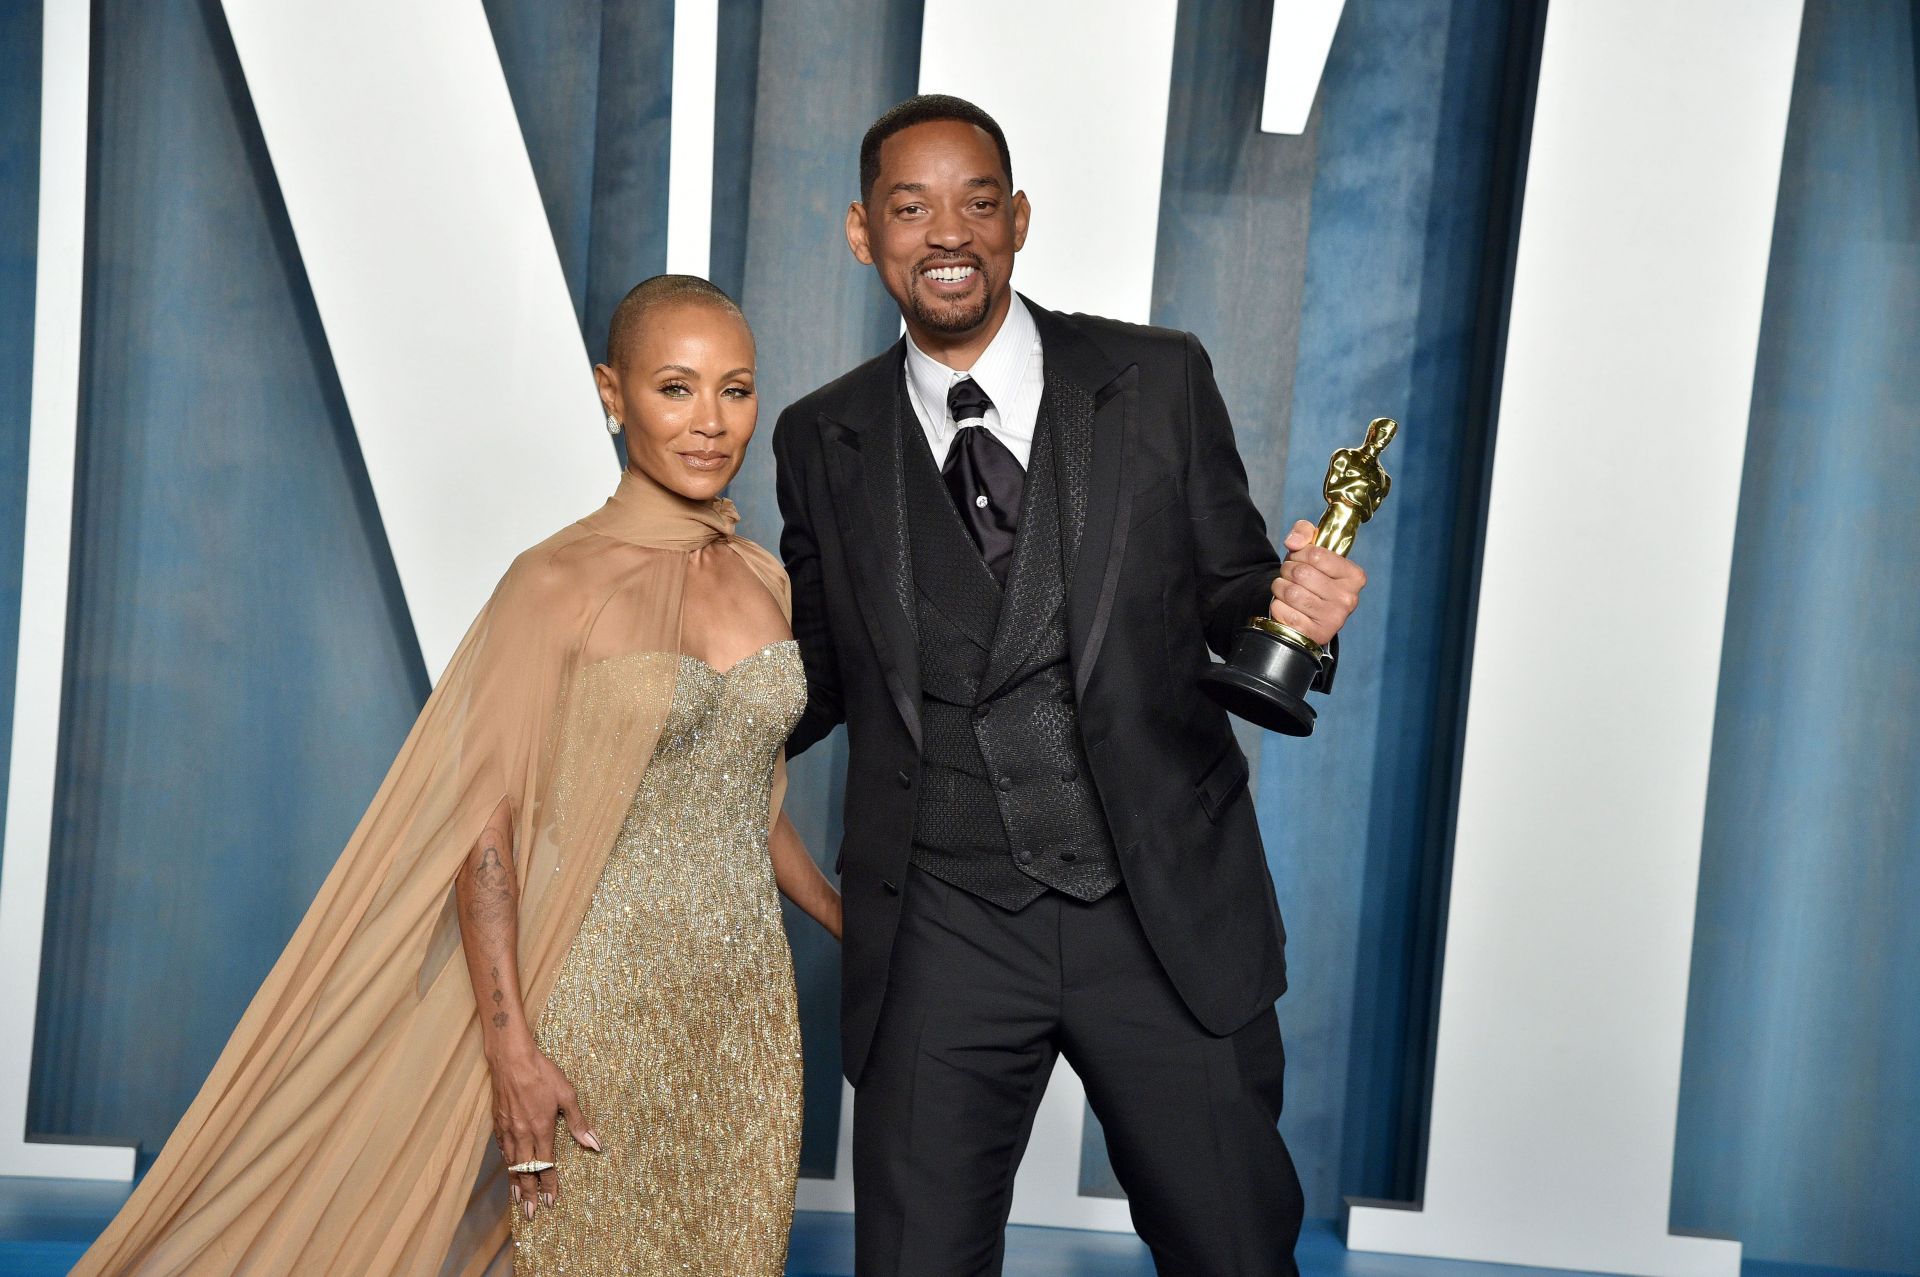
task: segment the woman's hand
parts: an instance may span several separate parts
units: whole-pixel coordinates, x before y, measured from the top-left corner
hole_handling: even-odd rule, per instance
[[[789,817],[782,810],[769,832],[769,850],[778,890],[839,940],[841,936],[842,900],[840,893],[824,875],[809,853]]]
[[[555,1160],[556,1117],[563,1114],[574,1142],[596,1153],[601,1147],[578,1106],[577,1095],[562,1071],[529,1040],[488,1061],[492,1075],[495,1142],[510,1166],[531,1161],[551,1163]],[[550,1207],[558,1201],[559,1187],[555,1168],[533,1174],[510,1175],[512,1198],[530,1221],[535,1215],[536,1203]]]
[[[479,1015],[480,1033],[493,1084],[495,1141],[509,1166],[531,1161],[553,1163],[557,1115],[564,1114],[575,1142],[597,1153],[601,1147],[579,1110],[574,1089],[558,1067],[537,1049],[521,999],[516,959],[518,898],[513,861],[513,815],[510,803],[502,798],[455,878],[462,940]],[[538,1202],[551,1206],[558,1198],[557,1174],[551,1169],[535,1174],[510,1175],[512,1198],[532,1220]]]

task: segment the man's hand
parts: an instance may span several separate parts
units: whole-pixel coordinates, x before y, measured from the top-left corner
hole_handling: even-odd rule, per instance
[[[1302,519],[1294,524],[1283,543],[1289,553],[1281,568],[1281,575],[1272,582],[1271,618],[1298,631],[1324,647],[1341,628],[1352,613],[1367,579],[1364,571],[1349,560],[1313,543],[1316,527]]]

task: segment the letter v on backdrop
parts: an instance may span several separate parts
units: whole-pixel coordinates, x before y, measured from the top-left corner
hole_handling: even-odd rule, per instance
[[[478,0],[426,0],[398,7],[375,0],[224,0],[231,29],[352,415],[429,673],[438,673],[507,560],[577,513],[609,479],[585,351],[487,23]],[[0,1067],[0,1156],[15,1173],[126,1178],[130,1151],[24,1141],[25,1103],[39,963],[66,615],[84,223],[88,6],[84,0],[47,0],[44,53],[40,259],[25,573],[5,855],[0,867]],[[1111,21],[1111,4],[1072,0],[1057,15],[1076,46],[1094,29],[1134,74],[1117,78],[1127,93],[1071,97],[1111,108],[1077,120],[1071,139],[1055,137],[1058,67],[1005,77],[942,64],[923,47],[922,86],[974,94],[1001,116],[1038,189],[1094,150],[1154,191],[1159,190],[1175,0],[1126,0],[1129,21]],[[1636,1145],[1608,1164],[1604,1194],[1638,1230],[1664,1216],[1682,1019],[1667,1013],[1623,1026],[1649,1085],[1598,1115],[1578,1060],[1530,1075],[1527,1102],[1500,1117],[1501,1147],[1527,1150],[1531,1167],[1586,1161],[1595,1122]],[[1541,1027],[1526,997],[1498,981],[1499,962],[1471,962],[1451,949],[1442,997],[1442,1055],[1425,1228],[1356,1215],[1354,1245],[1432,1254],[1459,1253],[1438,1212],[1456,1202],[1499,1201],[1502,1167],[1457,1154],[1452,1061],[1469,1018],[1477,1041],[1520,1041]],[[712,128],[714,0],[677,4],[670,251],[675,269],[699,269],[710,198]],[[1115,226],[1090,269],[1070,245],[1035,236],[1021,271],[1063,304],[1146,320],[1158,200],[1141,199],[1138,225]],[[1078,1196],[1079,1091],[1068,1079],[1051,1094],[1036,1133],[1046,1142],[1022,1176],[1016,1215],[1031,1222],[1125,1227],[1120,1204]],[[1270,62],[1265,127],[1286,132],[1310,107],[1342,3],[1306,0],[1277,13],[1273,39],[1300,42]],[[1765,57],[1743,74],[1766,103],[1735,141],[1755,164],[1753,189],[1771,191],[1765,163],[1777,167],[1799,0],[1769,0]],[[1540,95],[1547,102],[1597,58],[1682,59],[1697,80],[1693,25],[1645,2],[1617,13],[1635,38],[1592,44],[1589,58],[1545,60]],[[1743,426],[1756,310],[1733,317],[1728,351],[1701,370],[1649,368],[1647,386],[1736,404]],[[1477,856],[1487,803],[1469,792],[1461,804],[1467,899],[1455,882],[1455,916],[1497,919],[1518,883],[1487,880],[1504,862]],[[1584,943],[1574,930],[1495,926],[1505,962],[1536,970],[1576,970]],[[1608,1205],[1529,1262],[1619,1268],[1607,1231],[1629,1222]],[[1551,425],[1518,417],[1527,392],[1509,376],[1495,468],[1495,527],[1507,520],[1500,484]],[[1716,500],[1703,527],[1704,635],[1722,602],[1731,502]],[[1718,646],[1706,642],[1677,665],[1664,690],[1710,715]],[[1691,916],[1692,876],[1649,875],[1644,898],[1612,922],[1638,926],[1649,909]],[[1531,179],[1520,270],[1525,287],[1530,241],[1566,230],[1571,207],[1535,197]],[[1716,280],[1741,307],[1756,306],[1765,253],[1746,252]],[[1686,946],[1666,943],[1645,975],[1661,982],[1666,1011],[1685,984]],[[1536,647],[1530,676],[1578,679],[1586,657],[1563,646]],[[1552,169],[1561,184],[1599,179],[1595,148],[1561,148]],[[1497,715],[1476,674],[1467,784]],[[1708,733],[1689,730],[1675,765],[1704,777]],[[1673,807],[1697,857],[1698,815],[1690,790]],[[808,1185],[803,1203],[843,1207],[843,1182]],[[1568,0],[1553,21],[1590,21],[1606,7]],[[417,317],[453,310],[464,316],[459,340]],[[1738,446],[1731,447],[1717,492],[1737,491]],[[1646,295],[1617,299],[1628,321],[1657,303]],[[927,0],[927,30],[958,0]],[[1037,58],[1056,45],[1042,39],[1021,42]],[[460,369],[459,376],[421,377],[420,368]],[[1025,5],[1019,23],[1053,20]]]

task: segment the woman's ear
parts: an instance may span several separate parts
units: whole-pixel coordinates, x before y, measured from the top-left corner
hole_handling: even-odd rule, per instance
[[[626,416],[623,399],[616,373],[609,365],[602,363],[594,366],[594,375],[603,410],[610,416],[624,423]]]

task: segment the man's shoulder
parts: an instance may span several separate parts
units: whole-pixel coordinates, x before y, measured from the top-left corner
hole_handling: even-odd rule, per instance
[[[822,414],[830,416],[842,411],[862,393],[870,393],[875,384],[893,376],[901,355],[897,344],[794,401],[782,414],[782,420],[811,421]]]
[[[1053,312],[1053,318],[1073,329],[1102,350],[1117,363],[1154,361],[1171,358],[1183,358],[1192,336],[1184,330],[1125,321],[1109,317],[1078,312],[1070,313]]]

